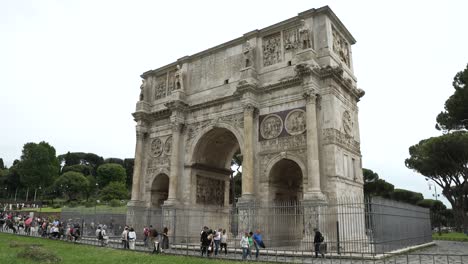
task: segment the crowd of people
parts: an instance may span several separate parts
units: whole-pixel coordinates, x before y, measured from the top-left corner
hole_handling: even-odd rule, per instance
[[[81,236],[81,229],[79,223],[65,223],[53,218],[45,217],[34,217],[27,214],[23,214],[19,212],[9,212],[5,211],[0,213],[0,231],[9,231],[15,233],[22,233],[33,236],[38,236],[53,239],[66,239],[70,241],[77,241]]]
[[[33,217],[28,214],[17,212],[5,212],[0,212],[0,230],[15,233],[22,233],[28,235],[60,240],[76,241],[80,239],[82,235],[82,229],[79,223],[66,223],[58,220],[45,217]],[[211,229],[205,226],[200,233],[200,246],[201,256],[209,257],[228,254],[228,234],[225,229]],[[168,229],[166,226],[161,233],[151,226],[143,228],[143,241],[144,247],[151,247],[153,253],[164,253],[169,247],[169,242]],[[260,249],[265,248],[265,244],[262,237],[261,231],[257,228],[256,232],[247,232],[243,233],[240,239],[239,244],[242,251],[242,260],[251,259],[255,249],[255,259],[258,260]],[[122,248],[125,249],[135,250],[135,246],[137,238],[137,234],[134,228],[129,226],[125,226],[121,235]],[[319,256],[323,257],[326,252],[326,244],[323,236],[318,229],[314,229],[315,233],[314,240],[314,245],[315,257]],[[109,237],[106,225],[97,225],[95,232],[96,238],[100,246],[107,246],[109,243]],[[94,228],[94,223],[91,223],[91,227]]]

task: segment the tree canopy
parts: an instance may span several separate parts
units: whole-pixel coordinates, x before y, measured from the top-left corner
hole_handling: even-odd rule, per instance
[[[115,199],[121,200],[122,199],[127,199],[128,197],[128,190],[127,190],[124,182],[110,182],[107,186],[102,189],[100,195],[101,199],[105,201],[109,201]]]
[[[405,160],[406,167],[414,170],[432,180],[442,188],[442,193],[451,204],[456,213],[456,219],[460,227],[465,222],[466,212],[466,205],[468,201],[468,132],[462,131],[457,131],[437,137],[432,137],[428,139],[422,140],[417,144],[410,147],[409,150],[410,157]]]
[[[82,173],[70,171],[61,175],[54,183],[57,188],[67,195],[69,200],[76,200],[80,194],[85,193],[85,192],[89,185],[89,181]]]
[[[21,159],[18,165],[18,172],[21,178],[21,180],[24,184],[33,188],[43,187],[51,185],[59,174],[60,168],[59,162],[56,156],[55,148],[43,141],[39,143],[28,143],[24,145],[22,153]]]
[[[454,78],[452,85],[455,90],[454,94],[447,99],[445,103],[444,110],[437,116],[436,121],[437,121],[436,128],[440,130],[450,131],[451,130],[468,129],[468,65],[464,70],[457,73]]]
[[[378,174],[369,169],[363,168],[364,186],[364,194],[367,196],[379,196],[387,198],[392,198],[392,194],[394,190],[394,185],[391,184],[382,179],[380,179]]]
[[[97,181],[101,189],[102,188],[107,185],[111,182],[122,182],[125,186],[126,173],[124,168],[119,164],[110,163],[106,163],[99,166],[97,170]]]

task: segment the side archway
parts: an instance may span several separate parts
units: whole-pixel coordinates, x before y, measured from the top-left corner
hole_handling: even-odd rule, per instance
[[[307,170],[301,158],[300,158],[295,155],[286,153],[282,153],[270,159],[265,171],[265,176],[268,177],[268,186],[269,200],[277,202],[295,202],[302,201],[305,187],[305,181]]]
[[[160,208],[161,206],[168,197],[169,185],[169,178],[167,174],[162,173],[157,175],[156,176],[153,181],[151,187],[151,207],[156,208]]]

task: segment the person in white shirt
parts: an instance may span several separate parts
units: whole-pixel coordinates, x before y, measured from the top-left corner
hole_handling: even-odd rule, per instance
[[[128,234],[128,238],[129,246],[130,250],[135,250],[136,234],[136,233],[133,227],[131,228],[130,229]]]

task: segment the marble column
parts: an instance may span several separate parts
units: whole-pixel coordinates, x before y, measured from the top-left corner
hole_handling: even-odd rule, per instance
[[[320,166],[319,157],[317,121],[316,106],[316,102],[317,96],[311,93],[305,93],[304,98],[306,101],[306,114],[307,152],[307,165],[308,183],[308,187],[304,195],[304,200],[317,200],[322,201],[324,200],[324,196],[321,190],[320,179]]]
[[[168,198],[164,205],[172,205],[178,202],[177,192],[178,194],[178,177],[180,177],[181,172],[180,167],[180,163],[181,155],[180,150],[181,136],[183,125],[182,123],[174,123],[172,126],[172,151],[170,161],[171,162],[170,166],[169,187]]]
[[[141,201],[141,195],[140,184],[143,172],[142,169],[143,155],[144,143],[145,133],[137,128],[136,137],[136,144],[134,164],[133,179],[132,188],[131,201]]]
[[[254,180],[253,176],[254,172],[254,125],[254,115],[255,109],[253,105],[246,105],[244,108],[244,148],[242,152],[243,156],[242,171],[242,199],[249,200],[253,199]]]

